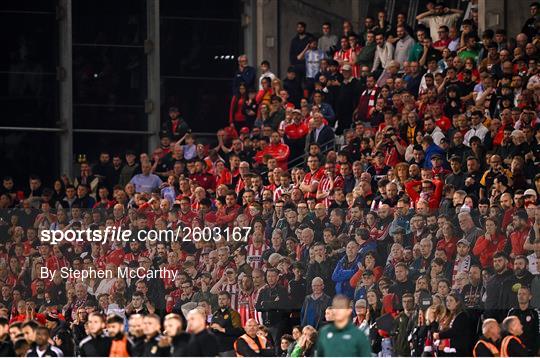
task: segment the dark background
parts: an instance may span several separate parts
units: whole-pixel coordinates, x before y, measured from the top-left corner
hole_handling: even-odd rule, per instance
[[[103,0],[83,1],[75,0],[73,5],[73,125],[75,129],[147,130],[147,116],[144,111],[144,101],[147,93],[146,58],[143,45],[146,38],[146,0]],[[194,2],[171,0],[161,0],[160,17],[161,98],[162,120],[166,118],[167,110],[171,105],[178,106],[194,132],[212,132],[227,123],[228,106],[230,98],[230,81],[235,70],[236,56],[242,52],[241,17],[241,1],[198,0]],[[56,68],[59,64],[58,29],[55,0],[0,1],[0,39],[4,46],[0,60],[0,126],[35,127],[58,128],[58,82],[56,78]],[[26,181],[28,173],[40,173],[46,182],[59,175],[59,149],[57,133],[0,131],[1,176],[12,175],[19,184]],[[101,149],[122,153],[128,148],[139,152],[147,150],[147,137],[139,135],[82,133],[74,133],[74,158],[85,153],[90,161],[96,160]],[[227,60],[214,57],[223,55],[234,55]]]

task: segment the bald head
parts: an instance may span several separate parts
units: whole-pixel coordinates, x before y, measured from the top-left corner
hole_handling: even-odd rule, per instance
[[[494,341],[497,341],[500,337],[500,327],[498,323],[495,319],[485,319],[482,325],[482,334],[486,337]]]

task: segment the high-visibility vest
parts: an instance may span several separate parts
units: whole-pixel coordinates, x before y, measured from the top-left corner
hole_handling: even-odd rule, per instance
[[[130,356],[127,349],[128,342],[126,336],[125,336],[120,340],[112,340],[109,355],[109,357],[128,357]]]
[[[234,347],[237,357],[242,357],[242,355],[238,353],[237,346],[237,344],[238,340],[243,339],[254,352],[259,353],[260,353],[260,351],[259,347],[254,339],[247,334],[245,334],[241,336],[234,342]],[[260,347],[265,348],[267,342],[266,338],[257,335],[257,339],[259,340]]]
[[[509,357],[508,350],[508,346],[510,342],[511,339],[513,339],[517,340],[518,343],[523,346],[522,341],[517,337],[512,335],[508,335],[502,340],[500,354],[501,357]]]
[[[498,357],[500,352],[496,345],[493,344],[493,343],[479,339],[475,346],[473,350],[473,357],[477,358],[476,349],[479,344],[484,344],[489,351],[491,352],[494,357]]]

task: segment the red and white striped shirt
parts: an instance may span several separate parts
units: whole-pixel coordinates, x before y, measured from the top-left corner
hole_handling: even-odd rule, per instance
[[[238,283],[233,283],[235,284],[223,284],[220,289],[220,291],[224,291],[228,292],[231,296],[231,307],[232,309],[237,311],[238,309],[238,301],[239,297],[238,297],[240,290]]]
[[[245,326],[247,320],[255,318],[255,296],[251,293],[240,292],[238,296],[238,311],[240,315],[241,319],[242,326]]]
[[[247,255],[246,262],[254,269],[260,269],[262,266],[262,255],[264,251],[268,249],[267,245],[263,243],[259,248],[255,247],[255,245],[250,243],[247,247]]]
[[[284,188],[281,186],[280,186],[274,191],[274,195],[273,199],[275,203],[276,202],[280,199],[283,194],[290,194],[295,185],[291,184],[290,184],[288,188]]]
[[[348,48],[350,49],[344,51],[343,49],[340,50],[335,53],[334,58],[336,61],[340,60],[350,63],[353,70],[353,74],[352,72],[353,77],[358,77],[359,75],[358,73],[354,73],[354,64],[351,64],[354,51],[352,48]],[[340,73],[342,70],[342,66],[340,66]]]
[[[337,188],[344,188],[344,181],[342,176],[339,175],[333,178],[333,187],[331,181],[327,176],[324,176],[319,183],[318,187],[318,191],[324,193],[328,192],[329,194],[328,196],[320,201],[327,209],[330,206],[334,199],[334,190]]]

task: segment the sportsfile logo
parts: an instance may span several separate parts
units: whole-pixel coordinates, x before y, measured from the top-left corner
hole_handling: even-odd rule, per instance
[[[181,241],[185,242],[194,241],[223,241],[246,242],[252,227],[239,227],[222,229],[218,227],[211,228],[207,227],[201,228],[179,227],[176,229],[154,230],[140,230],[134,231],[117,227],[107,227],[102,230],[82,229],[52,230],[45,229],[40,231],[40,241],[54,245],[64,241],[71,242],[103,242],[101,243],[111,242],[150,241],[170,242]]]

